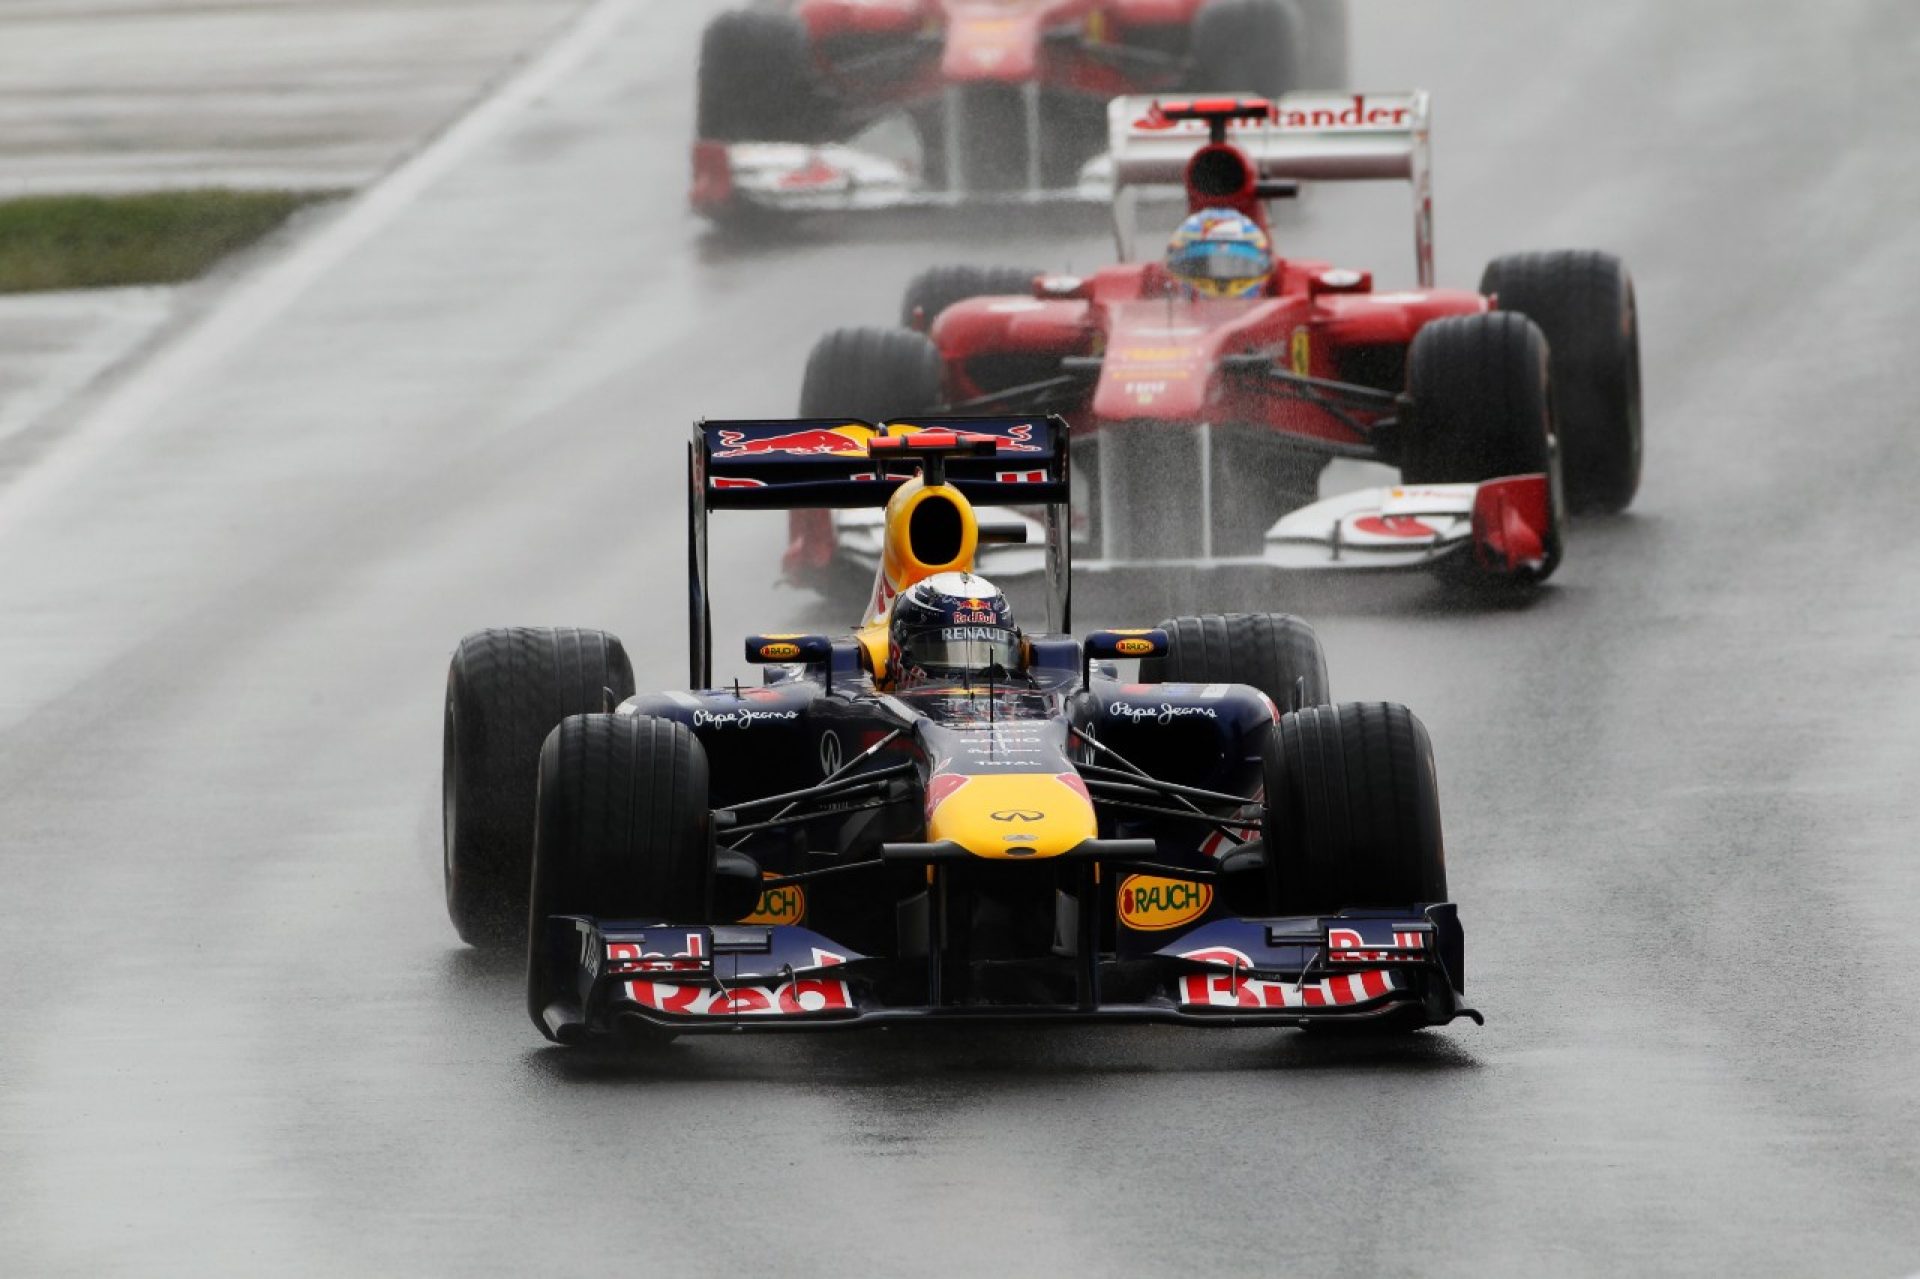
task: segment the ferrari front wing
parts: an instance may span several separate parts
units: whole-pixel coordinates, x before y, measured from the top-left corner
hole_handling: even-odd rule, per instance
[[[743,215],[780,216],[968,207],[981,205],[1024,206],[1104,205],[1111,198],[1112,183],[1105,169],[1091,164],[1075,185],[1055,187],[1036,185],[1009,190],[974,191],[934,187],[899,161],[844,145],[702,141],[694,144],[691,204],[697,214],[719,221]]]
[[[1098,544],[1075,552],[1074,572],[1092,574],[1163,569],[1264,568],[1289,572],[1368,572],[1420,570],[1470,564],[1486,577],[1534,583],[1550,575],[1561,557],[1561,537],[1547,475],[1524,475],[1473,483],[1419,485],[1361,489],[1327,498],[1284,515],[1266,531],[1259,554],[1140,558],[1110,554]],[[838,553],[869,573],[881,554],[882,529],[870,511],[836,511],[832,530]],[[1024,539],[1010,538],[980,551],[981,570],[999,579],[1042,572],[1045,559],[1032,547],[1043,539],[1037,522]],[[1016,510],[984,509],[982,521],[1018,523],[1025,518]],[[1203,509],[1195,519],[1211,519]]]

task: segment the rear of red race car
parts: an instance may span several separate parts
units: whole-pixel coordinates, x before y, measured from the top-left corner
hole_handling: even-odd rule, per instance
[[[716,16],[702,43],[692,198],[695,210],[721,221],[750,216],[998,203],[1105,202],[1109,188],[1102,163],[1105,103],[1117,95],[1216,85],[1270,93],[1308,84],[1337,85],[1345,76],[1344,0],[800,0],[785,9],[743,9]],[[888,120],[905,121],[915,144],[904,150],[868,132]]]

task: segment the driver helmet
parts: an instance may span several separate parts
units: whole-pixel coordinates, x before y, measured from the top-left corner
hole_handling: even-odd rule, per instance
[[[965,572],[942,572],[927,577],[903,592],[893,604],[889,629],[889,663],[895,682],[902,684],[1005,676],[1021,667],[1021,638],[1004,594],[987,579]]]
[[[1255,296],[1264,289],[1274,267],[1269,238],[1263,228],[1253,219],[1233,209],[1217,208],[1194,213],[1179,226],[1168,247],[1166,269],[1185,286],[1188,296],[1206,299],[1229,299]]]

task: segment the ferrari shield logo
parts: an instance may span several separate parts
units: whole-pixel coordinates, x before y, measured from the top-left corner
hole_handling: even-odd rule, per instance
[[[1310,330],[1303,325],[1293,331],[1290,344],[1291,370],[1297,376],[1310,376],[1311,362],[1311,347]]]

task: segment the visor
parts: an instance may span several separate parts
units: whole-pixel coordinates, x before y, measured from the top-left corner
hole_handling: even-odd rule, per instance
[[[904,661],[909,667],[917,667],[931,675],[943,676],[981,673],[995,666],[1009,672],[1020,669],[1018,633],[1006,628],[986,626],[954,626],[919,631],[910,635],[902,646]]]
[[[1272,270],[1269,258],[1251,243],[1231,243],[1199,244],[1180,250],[1169,266],[1175,273],[1185,277],[1221,280],[1244,280],[1263,277]]]

